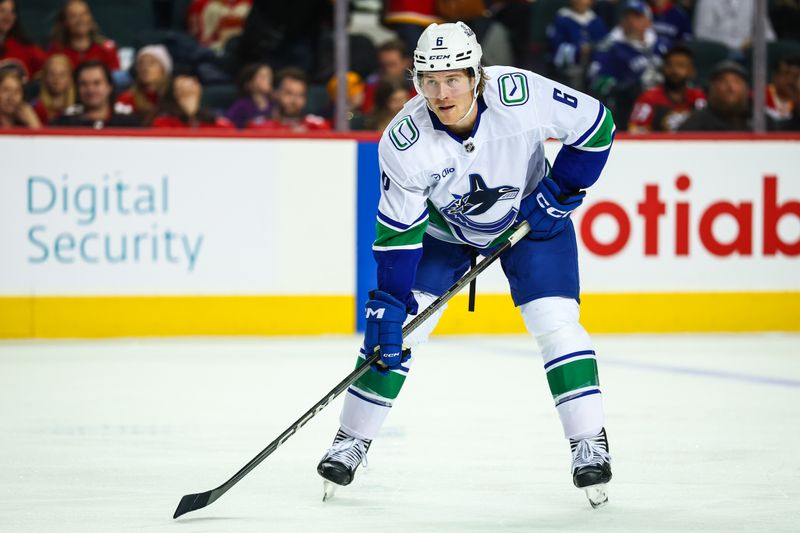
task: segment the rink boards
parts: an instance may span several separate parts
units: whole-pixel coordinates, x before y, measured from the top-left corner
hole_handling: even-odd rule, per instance
[[[105,336],[352,333],[359,325],[361,304],[374,284],[374,267],[370,250],[379,188],[376,139],[368,137],[276,138],[191,135],[151,137],[138,134],[73,136],[52,134],[24,136],[0,135],[0,241],[5,259],[0,263],[0,337],[101,337]],[[605,172],[574,217],[579,242],[584,324],[594,332],[800,330],[800,137],[771,138],[740,136],[721,139],[697,138],[617,139]],[[524,331],[500,269],[495,267],[479,278],[477,312],[467,314],[463,295],[455,299],[437,331],[445,333],[504,333]],[[551,162],[561,145],[550,142],[546,148]]]

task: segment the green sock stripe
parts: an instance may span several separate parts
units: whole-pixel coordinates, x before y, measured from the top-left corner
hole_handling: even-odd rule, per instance
[[[587,358],[574,361],[549,369],[547,373],[547,378],[550,389],[553,396],[555,398],[571,391],[593,386],[599,386],[599,382],[596,359],[592,358]]]
[[[354,383],[354,386],[363,391],[391,400],[396,399],[407,376],[398,372],[390,371],[385,375],[373,369],[372,368]],[[359,358],[356,366],[360,366],[363,362],[363,358]]]

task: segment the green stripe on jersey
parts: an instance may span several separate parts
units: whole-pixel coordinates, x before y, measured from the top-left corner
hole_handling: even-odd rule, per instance
[[[614,130],[614,123],[612,114],[608,108],[604,108],[604,115],[600,126],[591,138],[579,147],[592,148],[602,148],[610,145],[612,141],[612,137]]]
[[[382,247],[395,247],[421,244],[428,222],[427,220],[405,231],[398,231],[391,228],[378,221],[376,225],[376,239],[373,246]]]
[[[552,368],[547,371],[547,379],[552,394],[554,398],[571,391],[587,387],[599,385],[597,366],[595,358],[587,358],[574,361]]]
[[[391,400],[396,399],[404,383],[406,376],[397,372],[389,371],[385,375],[377,371],[371,369],[354,383],[355,387],[363,391]],[[357,363],[356,368],[365,362],[359,357]]]

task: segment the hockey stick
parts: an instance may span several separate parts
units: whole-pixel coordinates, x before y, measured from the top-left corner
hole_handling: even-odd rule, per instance
[[[255,457],[226,482],[211,491],[183,496],[172,518],[177,518],[183,514],[203,508],[215,501],[231,488],[272,453],[332,401],[369,370],[371,366],[379,361],[381,355],[377,351],[353,371]],[[499,256],[525,236],[531,230],[527,222],[522,222],[515,229],[508,239],[492,253],[471,269],[442,295],[407,324],[403,329],[403,336],[406,337],[437,311],[457,293],[491,265]]]

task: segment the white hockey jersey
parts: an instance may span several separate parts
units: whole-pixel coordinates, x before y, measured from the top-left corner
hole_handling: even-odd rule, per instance
[[[615,128],[610,112],[596,99],[529,71],[506,67],[486,67],[489,79],[479,103],[478,118],[469,138],[464,140],[451,133],[427,107],[423,97],[418,95],[409,101],[384,132],[379,145],[382,188],[378,212],[377,234],[373,249],[377,256],[387,252],[421,248],[425,231],[437,239],[484,248],[493,245],[516,221],[521,200],[530,194],[548,170],[543,148],[544,140],[554,138],[580,152],[603,152],[609,150]]]

